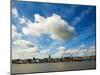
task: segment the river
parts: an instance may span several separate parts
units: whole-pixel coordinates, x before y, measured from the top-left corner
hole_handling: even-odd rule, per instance
[[[61,71],[66,71],[79,70],[83,70],[87,69],[85,70],[91,69],[95,69],[96,68],[96,64],[95,61],[85,61],[83,62],[65,62],[51,63],[41,63],[27,64],[13,64],[11,65],[12,71],[11,69],[12,74],[25,73],[36,73],[39,72],[37,73],[42,72],[46,72]]]

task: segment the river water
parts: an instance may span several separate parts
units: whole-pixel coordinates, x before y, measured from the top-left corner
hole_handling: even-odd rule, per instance
[[[85,61],[87,62],[65,62],[51,63],[41,63],[27,64],[12,64],[11,68],[12,68],[11,72],[14,74],[21,73],[32,73],[43,72],[47,72],[60,71],[64,71],[77,70],[93,69],[97,68],[96,67],[96,63],[93,61],[89,62]]]

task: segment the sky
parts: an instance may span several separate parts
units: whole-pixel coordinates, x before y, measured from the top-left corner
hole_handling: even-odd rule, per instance
[[[33,58],[33,57],[42,59],[43,58],[48,58],[49,54],[50,54],[52,58],[59,58],[63,56],[63,57],[67,57],[74,56],[72,57],[85,56],[96,55],[95,51],[96,37],[96,8],[95,6],[81,5],[65,4],[47,3],[32,2],[18,1],[12,1],[11,8],[11,17],[12,35],[12,59],[16,59],[18,58],[22,59]]]

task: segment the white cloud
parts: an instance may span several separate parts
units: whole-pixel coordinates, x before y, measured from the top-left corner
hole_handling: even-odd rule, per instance
[[[64,56],[65,53],[63,52],[58,52],[54,54],[53,57],[54,58],[62,58],[60,57]]]
[[[80,49],[82,48],[74,49],[69,49],[64,52],[66,53],[73,56],[86,56],[95,55],[96,49],[95,51],[95,46],[92,46],[88,49]],[[92,49],[92,47],[93,47],[93,48]]]
[[[66,50],[65,53],[70,55],[71,56],[83,56],[85,54],[83,52],[87,50],[82,51],[84,50],[74,49],[68,49],[70,50]]]
[[[16,27],[15,25],[12,25],[12,40],[13,40],[17,37],[21,37],[22,34],[17,32]]]
[[[15,38],[16,34],[17,36],[16,28],[13,24],[12,27],[12,38]]]
[[[67,23],[69,22],[64,21],[59,15],[55,14],[53,14],[53,15],[48,17],[44,17],[38,14],[35,14],[34,16],[35,18],[33,23],[32,21],[28,19],[23,16],[21,17],[17,17],[19,16],[18,12],[16,8],[12,8],[12,13],[15,17],[15,19],[16,17],[20,25],[24,25],[25,27],[22,28],[22,32],[26,35],[31,35],[36,37],[40,37],[41,35],[45,34],[49,35],[49,37],[55,40],[63,40],[71,38],[73,38],[74,34],[75,36],[75,31],[74,27],[71,26]],[[13,37],[18,33],[12,32],[14,33]]]
[[[57,50],[62,51],[64,51],[66,48],[62,46],[60,47],[58,47]]]
[[[36,14],[34,15],[35,19],[35,22],[39,22],[40,23],[45,21],[45,18],[39,15],[40,14]]]
[[[42,59],[43,58],[48,58],[50,51],[49,49],[39,50],[40,49],[36,46],[30,48],[28,48],[30,47],[21,49],[13,48],[12,51],[12,55],[13,59],[18,58],[26,58],[24,59],[29,58],[33,58],[33,57]],[[84,56],[97,55],[95,54],[96,50],[95,52],[95,46],[92,46],[88,49],[78,49],[80,48],[76,49],[66,49],[65,47],[61,46],[62,47],[58,47],[56,51],[56,53],[50,55],[54,58],[61,58],[63,56],[72,56],[76,57],[80,56]]]
[[[23,35],[22,34],[21,32],[17,32],[17,28],[16,25],[12,24],[12,40],[16,40],[14,39],[19,38]],[[12,16],[13,16],[15,17],[11,19],[18,19],[19,19],[19,15],[17,9],[16,8],[12,8]],[[18,20],[16,20],[16,21],[17,21]]]
[[[12,8],[12,15],[13,13],[14,17],[18,17],[18,15],[19,17],[18,12],[16,8]]]
[[[21,58],[32,58],[34,55],[35,54],[37,53],[38,49],[37,47],[33,47],[31,48],[19,49],[17,49],[13,48],[12,51],[12,59]]]
[[[48,58],[49,56],[50,50],[48,49],[43,49],[45,50],[40,50],[40,51],[37,56],[34,57],[39,58],[41,59],[44,58]]]
[[[16,26],[12,24],[12,31],[16,31]]]
[[[24,16],[20,18],[18,18],[20,24],[25,24],[26,22],[26,18]]]
[[[94,49],[96,49],[94,45],[90,47],[89,50],[90,50],[89,53],[93,55],[97,54],[96,53],[96,50]]]
[[[20,39],[15,41],[14,40],[13,44],[23,47],[34,47],[33,43],[29,42],[31,41],[23,40]]]
[[[80,48],[81,46],[79,48],[76,49],[76,48],[75,49],[66,49],[65,47],[58,47],[56,53],[53,55],[54,58],[61,58],[62,56],[74,56],[74,57],[78,57],[78,56],[90,56],[90,55],[96,55],[96,50],[95,50],[95,46],[90,46],[90,48],[89,49],[85,49],[85,48],[84,49]],[[83,45],[83,44],[82,44]],[[83,47],[83,46],[82,46]]]
[[[90,10],[91,12],[91,6],[90,8],[86,9],[88,10],[82,11],[80,15],[75,17],[71,23],[73,25],[77,25],[80,21],[84,19],[87,14],[89,14]]]
[[[33,57],[42,59],[43,58],[48,58],[49,56],[50,49],[49,51],[49,49],[39,50],[37,46],[30,48],[19,49],[13,48],[12,52],[12,56],[13,58],[12,59],[20,58],[21,59],[33,58]]]
[[[59,40],[63,40],[71,38],[75,35],[75,31],[74,27],[71,26],[58,15],[57,14],[53,14],[52,16],[46,18],[42,16],[41,16],[38,14],[33,15],[35,16],[35,22],[34,23],[30,22],[31,23],[28,22],[26,27],[23,28],[23,33],[27,35],[38,36],[38,37],[44,34],[48,34],[50,37],[50,38]]]
[[[57,48],[57,52],[52,56],[55,58],[62,58],[60,57],[64,56],[66,48],[62,46]]]

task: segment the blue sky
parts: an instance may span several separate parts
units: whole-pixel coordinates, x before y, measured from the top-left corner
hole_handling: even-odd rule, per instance
[[[12,47],[12,53],[13,58],[30,58],[34,57],[39,58],[44,58],[48,57],[48,54],[51,54],[52,57],[70,56],[72,53],[74,57],[75,56],[82,56],[87,54],[88,55],[95,55],[96,31],[96,8],[95,6],[79,5],[64,4],[46,3],[33,2],[13,1],[11,6],[12,6]],[[87,49],[89,51],[86,53]],[[77,54],[78,53],[80,54]]]

